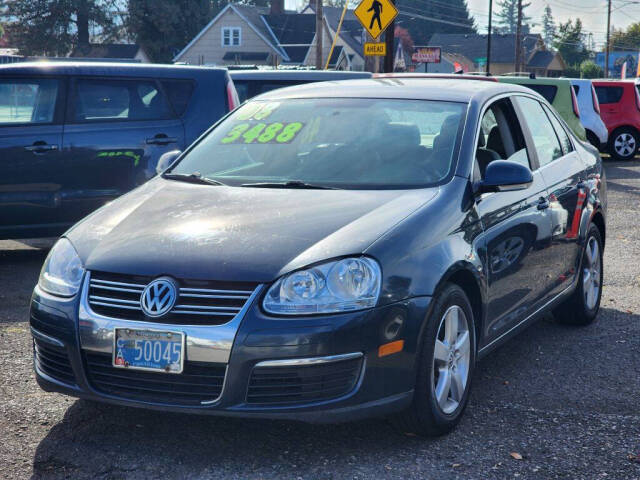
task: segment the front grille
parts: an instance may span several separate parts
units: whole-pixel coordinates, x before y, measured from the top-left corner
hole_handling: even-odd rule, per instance
[[[159,320],[144,316],[140,304],[140,297],[145,287],[154,278],[142,276],[121,275],[99,272],[91,272],[87,300],[92,310],[99,314],[121,319],[152,321],[174,324],[205,325],[220,325],[228,322],[240,312],[258,285],[250,282],[223,282],[177,279],[180,286],[177,302],[171,311]]]
[[[57,347],[38,339],[34,339],[34,356],[36,365],[41,372],[55,379],[67,384],[75,384],[75,377],[67,354],[64,348]]]
[[[123,369],[113,367],[111,354],[85,353],[85,361],[87,377],[92,385],[97,391],[122,398],[159,403],[182,405],[199,405],[203,402],[210,402],[218,398],[222,391],[227,366],[223,364],[203,363],[185,361],[183,373],[179,374],[172,374]]]
[[[251,404],[296,404],[322,401],[340,397],[352,391],[359,377],[362,365],[362,357],[325,364],[298,366],[254,367],[250,378],[247,395],[247,402]]]

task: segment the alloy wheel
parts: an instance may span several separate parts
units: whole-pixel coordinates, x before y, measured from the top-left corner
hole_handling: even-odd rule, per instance
[[[619,155],[623,157],[627,157],[634,154],[636,150],[636,141],[632,134],[626,133],[622,133],[617,136],[614,143],[614,147],[616,151]]]
[[[585,254],[583,264],[583,287],[584,299],[586,307],[591,310],[596,306],[598,299],[600,289],[601,273],[601,269],[600,250],[598,242],[595,237],[590,237],[585,248]]]
[[[446,414],[451,414],[456,410],[462,401],[469,376],[471,339],[466,315],[461,307],[455,305],[448,308],[441,319],[435,342],[432,376],[432,388],[439,407]]]

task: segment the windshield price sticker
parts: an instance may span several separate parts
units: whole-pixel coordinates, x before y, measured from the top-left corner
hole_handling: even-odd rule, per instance
[[[259,102],[251,103],[245,106],[237,113],[236,118],[240,120],[264,120],[267,118],[279,107],[280,103],[276,102],[263,103]]]
[[[253,123],[246,122],[235,125],[220,142],[222,144],[247,144],[290,143],[297,135],[299,131],[303,128],[304,124],[300,122],[283,123],[279,122],[265,123],[263,122]]]

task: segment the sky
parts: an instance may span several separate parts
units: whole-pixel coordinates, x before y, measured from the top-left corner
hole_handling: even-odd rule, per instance
[[[541,19],[547,4],[551,7],[556,23],[578,18],[583,21],[583,33],[591,33],[595,48],[600,48],[605,44],[606,32],[607,0],[523,0],[523,3],[532,3],[524,12],[532,18],[533,22],[538,24],[532,31],[540,31]],[[612,0],[612,28],[623,29],[632,23],[640,22],[640,0]],[[486,33],[487,28],[489,0],[466,0],[470,11],[475,20],[480,32]],[[287,8],[295,8],[308,3],[308,0],[285,0]],[[493,0],[494,15],[498,10],[497,3],[500,0]],[[356,6],[359,0],[351,0]],[[446,2],[446,0],[432,0],[436,2]]]

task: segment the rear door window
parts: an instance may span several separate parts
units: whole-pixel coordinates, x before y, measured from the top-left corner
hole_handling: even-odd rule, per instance
[[[186,110],[188,106],[194,90],[193,82],[189,80],[162,80],[161,83],[166,93],[176,115],[182,116]]]
[[[600,104],[608,104],[615,103],[619,102],[621,98],[623,93],[623,87],[595,86],[596,93],[598,100]]]
[[[572,89],[573,88],[577,98],[578,95],[580,90],[580,86],[578,85],[572,85]]]
[[[552,104],[554,100],[557,93],[557,86],[553,85],[535,84],[524,84],[522,85],[535,91],[545,98],[548,102]]]
[[[97,121],[155,120],[166,119],[173,117],[168,103],[154,81],[150,80],[77,79],[76,83],[74,107],[74,117],[76,122]]]
[[[572,151],[573,151],[573,146],[567,133],[565,129],[555,115],[543,104],[543,107],[552,124],[555,131],[562,147],[563,153],[565,155]]]
[[[60,81],[56,79],[6,79],[0,79],[0,124],[45,124],[53,122]]]
[[[516,100],[523,113],[523,116],[529,128],[540,165],[542,167],[550,163],[563,155],[563,150],[554,129],[541,105],[538,101],[528,97],[518,96]]]

